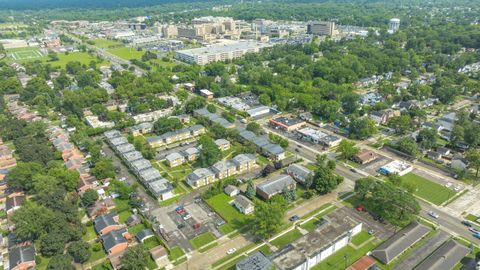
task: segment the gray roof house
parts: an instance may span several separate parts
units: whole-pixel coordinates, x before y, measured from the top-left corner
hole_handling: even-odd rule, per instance
[[[281,193],[284,188],[293,189],[296,187],[296,183],[294,179],[289,175],[282,174],[273,177],[264,182],[256,186],[256,191],[258,195],[265,199],[269,199],[273,196],[277,194]]]
[[[97,233],[102,234],[104,230],[111,226],[115,226],[119,225],[118,220],[118,216],[116,212],[112,212],[104,215],[98,216],[94,219],[94,227]]]
[[[218,178],[223,178],[232,175],[236,169],[236,167],[234,163],[228,160],[221,160],[212,165],[211,168],[214,173],[215,173]]]
[[[156,169],[152,167],[150,168],[149,168],[140,172],[139,171],[139,176],[142,181],[142,182],[147,183],[151,182],[162,177],[161,173]]]
[[[173,187],[171,183],[167,180],[164,178],[160,178],[158,179],[153,181],[149,183],[148,184],[149,190],[158,198],[162,200],[165,200],[170,198],[173,197]]]
[[[136,238],[138,242],[142,243],[147,239],[155,236],[152,230],[150,229],[143,229],[135,235],[135,239]]]
[[[136,151],[132,151],[130,152],[129,152],[122,154],[122,156],[125,161],[126,162],[130,163],[143,158],[142,154],[140,152]]]
[[[455,265],[467,255],[470,251],[470,249],[464,246],[453,240],[449,240],[443,244],[416,267],[413,269],[418,270],[444,270],[453,269]]]
[[[258,251],[236,263],[236,270],[271,270],[273,266],[274,267],[272,262],[260,251]]]
[[[104,248],[105,250],[108,254],[112,253],[112,249],[116,246],[120,244],[124,244],[128,242],[127,241],[124,236],[124,234],[128,233],[127,229],[125,228],[121,228],[123,229],[113,230],[106,234],[101,236],[103,243]]]
[[[104,136],[108,139],[111,139],[116,137],[120,137],[121,135],[121,133],[117,130],[112,130],[104,132]]]
[[[131,152],[136,150],[134,146],[132,144],[128,143],[124,144],[123,144],[116,147],[116,151],[123,154]]]
[[[405,227],[379,246],[374,250],[373,250],[371,255],[380,261],[386,265],[400,255],[417,242],[427,235],[431,231],[428,227],[417,222],[413,222]]]
[[[239,154],[232,158],[231,161],[232,162],[237,166],[242,166],[240,165],[246,164],[254,160],[256,160],[256,158],[254,154]]]
[[[224,189],[224,192],[231,197],[233,197],[239,194],[240,192],[239,188],[235,186],[231,185],[227,185]]]
[[[35,250],[33,246],[32,245],[30,246],[19,246],[11,248],[8,252],[9,266],[8,270],[9,269],[13,269],[18,266],[22,265],[26,268],[27,267],[31,267],[32,270],[35,266]]]
[[[248,214],[252,213],[254,210],[254,205],[252,201],[251,201],[246,197],[242,195],[238,195],[235,199],[233,203],[234,206],[242,213],[247,215]]]
[[[135,161],[131,163],[130,164],[133,170],[139,172],[143,170],[148,169],[152,167],[151,163],[147,160],[145,159],[142,159]]]
[[[117,137],[113,138],[109,140],[111,145],[113,145],[115,147],[123,144],[127,144],[128,142],[128,140],[126,138],[122,137]]]
[[[187,176],[187,183],[188,183],[192,186],[196,186],[195,183],[196,182],[204,179],[210,177],[215,177],[215,173],[210,170],[211,169],[205,168],[200,168],[195,170]]]
[[[313,172],[307,168],[301,165],[295,163],[290,165],[289,166],[286,170],[287,174],[288,174],[293,177],[296,181],[302,184],[303,184],[308,177],[313,175]]]
[[[196,156],[200,153],[200,150],[196,147],[191,147],[186,149],[180,152],[186,159],[190,160],[195,157],[196,160]]]

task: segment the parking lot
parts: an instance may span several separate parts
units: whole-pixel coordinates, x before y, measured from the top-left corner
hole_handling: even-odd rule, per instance
[[[205,232],[211,232],[217,238],[223,236],[217,228],[220,225],[224,223],[223,219],[219,216],[193,192],[184,197],[178,204],[173,204],[168,206],[160,207],[151,211],[152,214],[162,227],[166,235],[165,239],[170,247],[176,246],[180,246],[184,251],[189,252],[193,250],[189,240]],[[184,218],[188,214],[190,218]],[[183,207],[183,210],[179,209]]]
[[[363,231],[373,231],[373,235],[377,238],[385,240],[391,237],[395,232],[395,227],[388,223],[382,223],[375,219],[370,213],[366,212],[360,212],[354,209],[347,207],[343,207],[335,211],[341,211],[344,216],[349,216],[356,220],[357,220],[363,223]]]

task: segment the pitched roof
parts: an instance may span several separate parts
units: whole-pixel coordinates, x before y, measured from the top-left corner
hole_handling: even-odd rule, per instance
[[[152,230],[150,229],[144,229],[142,230],[136,234],[136,238],[139,242],[143,242],[146,239],[154,236],[154,234]]]
[[[35,261],[35,250],[33,246],[19,246],[17,247],[11,248],[8,253],[9,257],[9,263],[10,269],[22,263],[26,262]]]
[[[21,195],[22,196],[9,197],[6,201],[6,211],[7,211],[14,208],[18,206],[21,206],[24,200],[25,200],[25,196]]]
[[[253,204],[248,198],[243,195],[238,195],[235,199],[235,204],[237,204],[243,207],[244,208],[246,208],[253,205]]]
[[[287,172],[290,173],[294,174],[295,179],[296,178],[301,178],[297,180],[304,180],[309,176],[313,174],[313,172],[307,168],[299,164],[294,164],[296,163],[289,165],[288,169],[287,167]]]
[[[98,233],[109,226],[116,225],[118,225],[117,221],[113,218],[118,215],[117,214],[116,212],[112,212],[107,214],[96,217],[94,221],[94,225],[95,229]]]
[[[391,261],[397,257],[431,231],[428,227],[417,222],[412,222],[407,226],[394,235],[378,247],[372,252],[372,256],[373,256],[383,263],[387,264]]]
[[[453,269],[456,264],[470,252],[470,249],[464,246],[453,240],[449,240],[443,244],[414,269],[417,270],[425,270],[448,269]]]
[[[125,233],[127,233],[127,229],[125,228],[121,228],[123,229],[114,230],[106,234],[101,236],[103,241],[104,248],[107,253],[114,247],[119,244],[124,243],[128,242],[127,241],[124,236]]]
[[[150,250],[151,257],[155,260],[159,259],[166,256],[167,255],[167,251],[166,250],[163,246],[160,245]]]
[[[289,186],[296,183],[294,179],[289,175],[281,174],[283,175],[278,175],[269,179],[261,184],[257,185],[257,189],[259,189],[267,194],[272,194],[277,193],[282,191],[284,187]]]
[[[167,161],[172,162],[178,159],[183,159],[184,157],[180,154],[176,152],[174,152],[169,154],[165,157]]]

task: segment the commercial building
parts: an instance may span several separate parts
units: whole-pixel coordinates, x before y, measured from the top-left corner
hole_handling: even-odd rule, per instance
[[[274,267],[272,262],[260,251],[258,251],[236,263],[236,270],[270,270]]]
[[[412,171],[414,169],[411,165],[404,161],[399,160],[395,160],[379,168],[378,171],[380,173],[389,176],[387,175],[397,174],[400,176],[402,176]]]
[[[281,174],[268,179],[262,183],[257,185],[256,190],[257,195],[267,200],[268,200],[275,195],[281,193],[285,188],[291,190],[296,188],[296,183],[294,179],[289,175]]]
[[[296,269],[309,270],[342,248],[348,245],[352,238],[362,230],[362,223],[349,216],[347,212],[339,209],[329,214],[322,219],[323,224],[313,231],[301,237],[282,249],[270,255],[270,259],[279,270],[287,270]]]
[[[305,128],[297,130],[297,133],[302,139],[326,146],[327,147],[332,147],[336,146],[341,142],[341,138],[334,135],[331,135],[326,133],[319,130],[308,127]]]
[[[176,58],[182,61],[189,63],[195,63],[200,65],[204,65],[213,62],[220,61],[231,60],[242,57],[247,53],[257,53],[263,48],[269,46],[268,44],[258,42],[254,41],[240,41],[227,44],[216,44],[205,47],[186,50],[177,51]]]
[[[377,158],[376,154],[372,151],[364,149],[360,152],[354,155],[353,158],[354,161],[360,164],[365,164],[370,162],[376,159]]]
[[[335,22],[315,21],[307,23],[307,33],[309,34],[323,36],[331,36],[335,35],[336,30],[335,27]]]
[[[399,256],[417,242],[427,235],[431,230],[426,226],[417,222],[413,222],[405,227],[379,246],[374,250],[372,251],[371,255],[386,265]]]
[[[273,118],[269,120],[270,125],[278,129],[281,129],[288,132],[296,130],[306,125],[306,122],[302,120],[298,119],[291,119],[284,117],[280,117],[276,118]]]
[[[418,270],[427,270],[450,269],[454,269],[457,264],[469,253],[470,253],[470,249],[460,244],[454,240],[449,240],[443,244],[416,267],[413,269]]]

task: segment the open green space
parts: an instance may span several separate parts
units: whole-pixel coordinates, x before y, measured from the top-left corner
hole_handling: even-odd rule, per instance
[[[302,236],[302,234],[298,229],[294,229],[281,236],[270,242],[273,246],[274,245],[280,249],[294,241]]]
[[[450,189],[439,184],[435,183],[413,173],[409,173],[401,177],[402,181],[406,183],[412,183],[416,185],[417,189],[414,194],[428,201],[437,205],[440,205],[456,194],[456,192]]]
[[[90,249],[91,251],[91,256],[88,261],[90,262],[94,262],[105,257],[106,257],[106,253],[104,252],[103,247],[101,243],[95,243],[94,245],[93,243]],[[95,251],[95,249],[97,250],[99,251]]]
[[[218,227],[220,228],[218,228],[221,233],[225,235],[230,233],[234,231],[234,229],[227,223],[225,224],[224,224],[220,226]]]
[[[144,51],[138,51],[137,49],[128,47],[119,47],[115,48],[107,49],[108,52],[114,55],[124,59],[127,60],[136,59],[140,59],[143,55],[146,52]]]
[[[47,56],[39,56],[39,54],[34,52],[39,50],[36,49],[28,48],[28,51],[19,51],[13,52],[17,58],[20,57],[20,59],[16,59],[9,55],[9,59],[20,63],[24,63],[34,61],[40,61],[45,64],[49,64],[54,67],[64,68],[68,62],[76,61],[88,66],[91,61],[96,61],[98,60],[95,55],[91,55],[85,52],[72,52],[67,54],[63,53],[58,53],[58,61],[47,61],[49,60]],[[107,65],[110,63],[104,59],[101,63],[97,63],[97,68],[103,65]]]
[[[353,247],[349,246],[344,247],[328,257],[323,261],[319,264],[313,267],[312,270],[343,270],[365,255],[369,251],[373,250],[376,245],[370,242],[358,249],[354,249]]]
[[[301,217],[302,219],[306,219],[312,216],[316,215],[320,212],[322,212],[322,214],[316,217],[318,218],[329,213],[333,212],[336,208],[334,205],[332,208],[332,204],[328,203],[327,203],[314,210]],[[331,207],[330,209],[326,210],[324,210],[328,208]]]
[[[310,232],[311,231],[315,230],[318,226],[320,222],[321,221],[317,218],[313,218],[307,222],[304,223],[300,225],[301,228],[306,230]]]
[[[354,236],[352,240],[351,239],[351,243],[357,246],[358,246],[367,241],[372,237],[368,232],[362,231],[361,232]]]
[[[40,263],[38,265],[37,263],[36,269],[40,270],[44,270],[46,269],[51,258],[49,257],[44,257],[40,255],[37,255],[36,260],[40,259]]]
[[[93,41],[95,46],[99,48],[110,49],[108,48],[122,47],[125,45],[121,42],[113,40],[105,39],[97,38],[99,39],[94,39],[90,41]]]
[[[95,231],[93,224],[92,226],[85,226],[86,233],[82,236],[82,239],[87,242],[92,240],[96,238],[97,236],[96,232]]]
[[[478,218],[477,216],[472,214],[468,214],[465,218],[468,220],[475,222],[477,222]]]
[[[247,224],[249,220],[247,216],[241,213],[233,206],[228,203],[234,199],[223,193],[220,194],[216,195],[206,201],[208,205],[212,207],[233,229],[239,229]]]
[[[110,263],[107,264],[101,263],[99,264],[98,264],[92,267],[92,270],[112,270],[113,268]]]
[[[185,255],[184,251],[180,248],[181,247],[176,246],[172,248],[171,248],[169,252],[168,257],[171,261],[176,260],[181,257]]]
[[[196,249],[198,249],[214,241],[215,241],[215,237],[211,232],[208,232],[201,234],[190,240],[191,245]]]
[[[140,224],[135,225],[128,228],[128,232],[133,236],[137,235],[136,234],[144,229],[146,229],[146,226],[144,224],[140,223]]]
[[[153,237],[146,239],[143,244],[146,249],[149,250],[157,246],[161,245],[161,244],[160,240],[156,237]]]
[[[118,213],[119,215],[119,221],[121,224],[125,223],[125,221],[134,213],[129,210],[125,210],[123,211]]]

